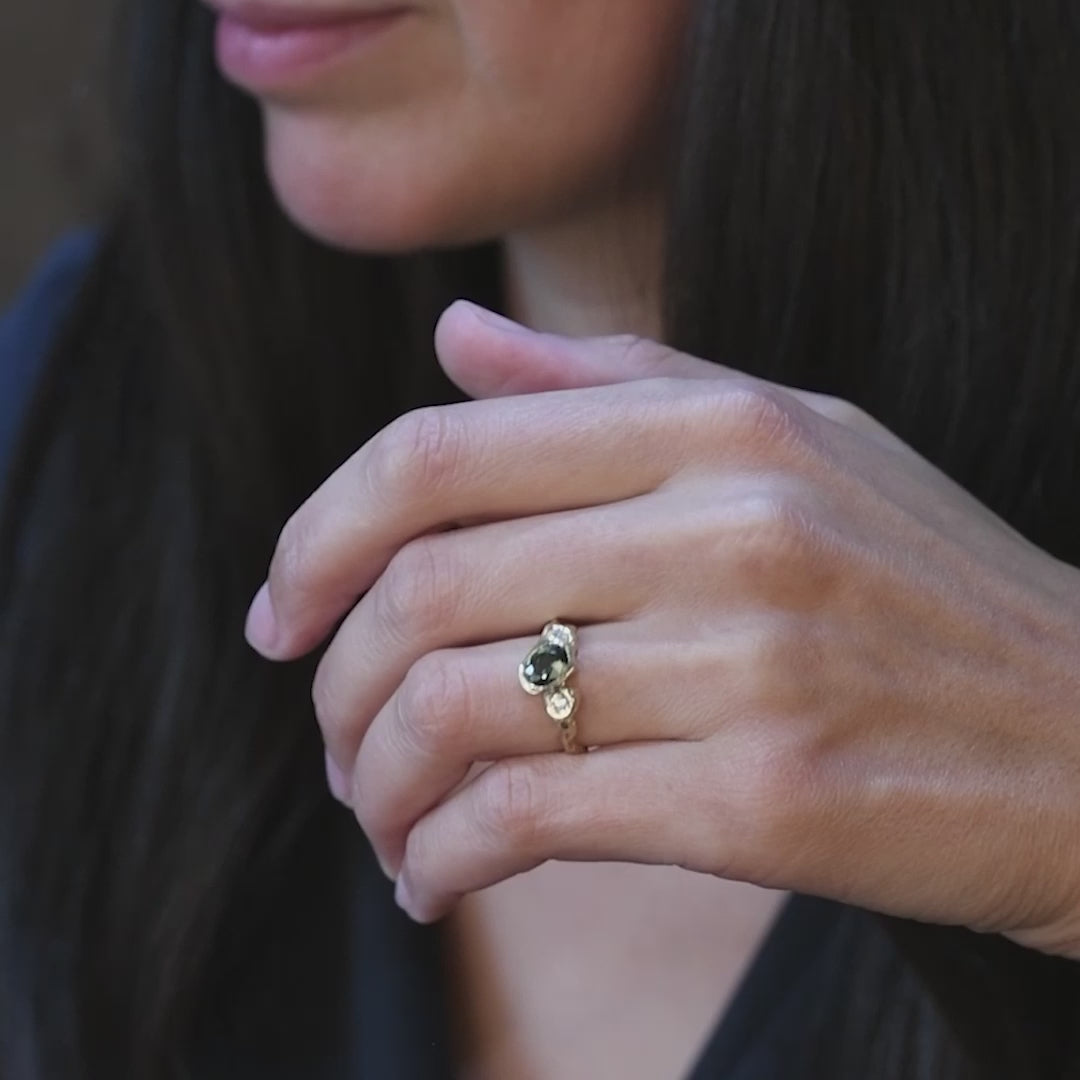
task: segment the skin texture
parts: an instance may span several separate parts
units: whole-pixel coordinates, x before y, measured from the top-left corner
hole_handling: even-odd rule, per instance
[[[440,364],[476,400],[410,411],[380,432],[337,470],[287,522],[247,622],[248,640],[265,656],[283,661],[313,649],[345,615],[318,667],[312,694],[339,797],[348,802],[398,886],[398,901],[420,922],[442,917],[459,897],[552,859],[660,862],[771,887],[811,892],[895,914],[1001,932],[1028,946],[1080,959],[1080,572],[1037,549],[870,417],[839,398],[788,389],[633,338],[572,339],[534,333],[460,301],[445,313],[435,335]],[[552,614],[579,624],[580,729],[590,753],[565,755],[540,703],[517,687],[516,666]],[[474,762],[492,763],[463,785]]]
[[[363,445],[286,521],[244,632],[262,656],[288,662],[329,641],[311,689],[332,791],[351,808],[414,919],[437,920],[462,896],[554,859],[666,864],[765,886],[816,893],[881,911],[1006,934],[1028,947],[1080,958],[1080,572],[1041,552],[862,411],[839,399],[770,384],[637,338],[541,335],[460,303],[444,313],[434,341],[439,364],[474,401],[410,411]],[[270,177],[285,210],[316,237],[357,250],[393,251],[503,237],[512,308],[533,326],[636,329],[655,325],[655,295],[615,312],[600,299],[613,283],[588,260],[616,237],[653,235],[659,104],[676,57],[687,8],[669,0],[466,0],[420,5],[381,45],[306,82],[261,93]],[[579,731],[591,752],[566,756],[540,702],[519,688],[516,666],[552,617],[578,624]]]
[[[264,120],[268,172],[279,202],[301,227],[331,243],[358,250],[395,251],[480,240],[594,211],[600,194],[616,184],[634,191],[650,182],[662,118],[659,89],[668,82],[686,24],[687,0],[434,0],[419,4],[381,41],[311,77],[257,90]],[[297,12],[325,10],[328,3],[288,0],[278,6]],[[344,0],[329,7],[359,11],[387,5]]]

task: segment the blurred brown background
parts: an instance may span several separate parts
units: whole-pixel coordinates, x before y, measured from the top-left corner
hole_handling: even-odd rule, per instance
[[[102,176],[107,168],[103,74],[111,26],[111,0],[0,0],[0,309],[4,308],[49,243],[71,225],[97,221]]]

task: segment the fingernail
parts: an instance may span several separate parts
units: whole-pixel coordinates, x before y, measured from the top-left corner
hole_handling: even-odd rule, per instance
[[[467,306],[478,320],[495,329],[506,332],[522,334],[529,334],[533,332],[520,323],[499,314],[468,300],[457,301]]]
[[[270,652],[276,647],[278,629],[270,598],[268,582],[264,582],[255,596],[248,611],[245,626],[245,638],[256,649],[263,652]]]
[[[408,914],[412,914],[410,910],[412,899],[406,879],[404,874],[399,874],[396,884],[395,891],[395,901],[398,906]]]
[[[327,750],[325,753],[326,773],[329,789],[334,798],[346,806],[350,806],[348,794],[348,783],[344,773],[333,760]]]

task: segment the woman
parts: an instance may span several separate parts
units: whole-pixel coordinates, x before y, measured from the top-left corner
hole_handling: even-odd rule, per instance
[[[444,0],[405,5],[162,1],[132,4],[121,34],[122,184],[101,232],[60,255],[6,323],[5,376],[23,397],[2,510],[0,1072],[4,1077],[876,1077],[1080,1076],[1080,534],[1075,499],[1080,345],[1080,21],[1071,6],[1040,0],[988,9],[948,0],[887,4],[637,0],[537,4]]]

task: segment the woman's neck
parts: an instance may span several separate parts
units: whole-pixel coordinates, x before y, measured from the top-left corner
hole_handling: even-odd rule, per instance
[[[555,225],[508,236],[503,242],[503,276],[509,316],[534,329],[574,336],[585,336],[628,333],[656,339],[661,336],[660,285],[662,266],[662,217],[658,198],[622,202],[606,209]]]

